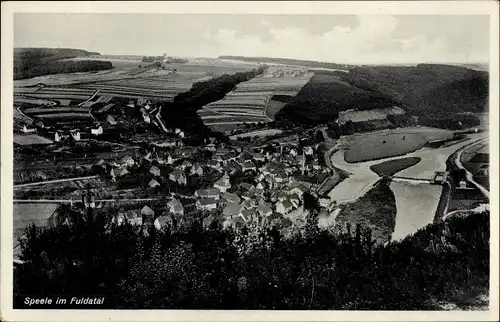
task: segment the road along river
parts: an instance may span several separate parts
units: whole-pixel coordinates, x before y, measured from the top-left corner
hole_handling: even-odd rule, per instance
[[[457,150],[488,135],[484,133],[467,134],[468,140],[443,148],[431,148],[425,147],[406,155],[370,161],[351,163],[346,162],[344,158],[344,151],[340,150],[333,153],[330,160],[332,165],[350,173],[349,177],[344,180],[328,193],[330,198],[340,204],[354,201],[370,190],[380,177],[370,169],[370,166],[386,161],[409,157],[420,157],[421,161],[413,166],[399,172],[395,175],[409,178],[422,179],[431,179],[436,171],[446,171],[446,159]],[[395,230],[393,234],[393,239],[398,240],[405,237],[432,222],[441,195],[442,187],[438,185],[433,185],[426,183],[395,181],[390,186],[395,196],[397,212]]]

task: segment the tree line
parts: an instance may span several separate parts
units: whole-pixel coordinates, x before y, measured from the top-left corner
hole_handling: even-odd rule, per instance
[[[22,308],[24,296],[44,296],[48,294],[71,296],[106,296],[103,308],[114,309],[335,309],[408,310],[440,309],[439,303],[452,301],[466,308],[474,296],[487,293],[489,276],[489,213],[473,214],[464,218],[456,218],[430,225],[401,241],[384,245],[375,244],[370,230],[360,225],[337,232],[317,228],[317,215],[310,215],[305,228],[285,235],[280,228],[263,225],[252,229],[222,229],[217,220],[204,227],[202,216],[195,217],[187,224],[173,225],[161,232],[150,228],[147,235],[128,224],[120,226],[110,225],[106,222],[112,214],[100,209],[100,213],[72,214],[82,220],[75,220],[73,225],[63,225],[42,229],[32,226],[28,227],[22,245],[21,259],[26,262],[16,267],[14,273],[14,308]],[[307,201],[312,214],[317,214],[313,201]]]

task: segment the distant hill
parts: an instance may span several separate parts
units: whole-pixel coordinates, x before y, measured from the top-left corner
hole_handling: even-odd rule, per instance
[[[376,108],[392,107],[397,104],[390,96],[378,93],[371,92],[348,84],[331,75],[315,74],[310,80],[288,104],[276,114],[276,120],[278,123],[287,121],[300,124],[314,125],[331,121],[337,118],[340,111],[355,109],[366,110]]]
[[[14,48],[14,79],[20,79],[58,73],[66,73],[90,71],[96,70],[111,69],[113,65],[109,62],[87,60],[83,61],[65,61],[65,59],[79,57],[99,56],[100,54],[96,52],[89,52],[84,50],[67,48]]]
[[[359,67],[351,68],[348,73],[339,72],[329,78],[321,74],[321,81],[315,76],[303,88],[293,100],[278,113],[277,119],[287,119],[303,124],[318,124],[327,122],[337,117],[338,112],[352,108],[357,109],[371,109],[395,105],[400,107],[412,115],[421,116],[421,121],[429,120],[434,116],[438,117],[443,127],[449,127],[452,122],[457,127],[462,116],[456,116],[455,113],[472,112],[483,112],[487,110],[488,94],[488,73],[459,66],[424,64],[414,66],[389,66]],[[474,126],[480,123],[467,115],[467,126]],[[435,121],[432,126],[437,126]]]
[[[339,64],[315,61],[306,60],[302,60],[283,58],[259,57],[234,56],[233,56],[219,56],[218,59],[225,59],[245,61],[253,62],[272,63],[277,64],[292,65],[314,67],[319,68],[342,69],[348,69],[354,67],[354,65]]]

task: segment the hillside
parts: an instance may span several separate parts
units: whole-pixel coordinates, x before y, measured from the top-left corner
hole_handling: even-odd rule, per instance
[[[96,70],[111,69],[112,67],[111,63],[106,61],[94,61],[90,60],[82,62],[66,61],[61,61],[70,58],[81,57],[98,56],[101,54],[94,52],[89,52],[84,50],[67,48],[14,48],[14,79],[22,79],[45,75],[60,73],[66,73],[90,71]]]
[[[358,87],[352,86],[345,82],[339,81],[335,76],[322,74],[315,74],[310,80],[299,92],[276,116],[276,121],[279,123],[291,122],[301,124],[314,125],[331,121],[338,117],[338,112],[352,109],[369,110],[367,109],[391,107],[398,103],[390,98],[390,96],[377,93],[370,92]]]
[[[438,123],[434,122],[432,126],[447,127],[461,127],[460,122],[473,126],[480,123],[469,115],[455,115],[455,113],[472,112],[483,112],[487,110],[488,90],[488,73],[457,66],[422,64],[414,67],[402,66],[392,66],[358,67],[350,69],[349,73],[337,72],[332,76],[316,74],[297,96],[276,116],[281,120],[292,120],[300,124],[314,125],[327,122],[337,117],[337,112],[349,109],[371,109],[396,105],[402,108],[412,115],[421,116],[419,123],[423,125],[430,125],[430,119],[434,117],[441,119]]]

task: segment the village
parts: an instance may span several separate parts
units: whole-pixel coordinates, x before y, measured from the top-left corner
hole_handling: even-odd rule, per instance
[[[158,230],[173,225],[192,213],[202,217],[204,226],[208,227],[213,221],[217,221],[224,227],[238,228],[266,224],[284,229],[294,224],[298,225],[305,222],[307,211],[304,207],[304,194],[309,193],[318,198],[318,190],[331,174],[332,170],[324,165],[318,144],[310,146],[303,143],[307,138],[300,139],[295,135],[289,140],[282,140],[256,146],[235,142],[231,145],[217,142],[213,139],[200,147],[180,146],[178,138],[171,142],[151,143],[144,153],[136,153],[113,160],[101,160],[92,166],[93,171],[112,183],[123,189],[128,188],[129,194],[124,198],[142,198],[166,200],[167,204],[161,212],[155,212],[148,204],[136,209],[129,206],[126,212],[116,204],[117,210],[111,221],[119,225],[127,222],[139,226],[154,225]],[[89,208],[116,207],[105,200],[100,202],[95,189],[89,188],[71,196],[71,206],[82,210]],[[324,211],[331,211],[332,204],[327,197],[322,197],[319,202]],[[53,223],[57,221],[57,212],[48,220]],[[135,195],[129,191],[137,191]]]

